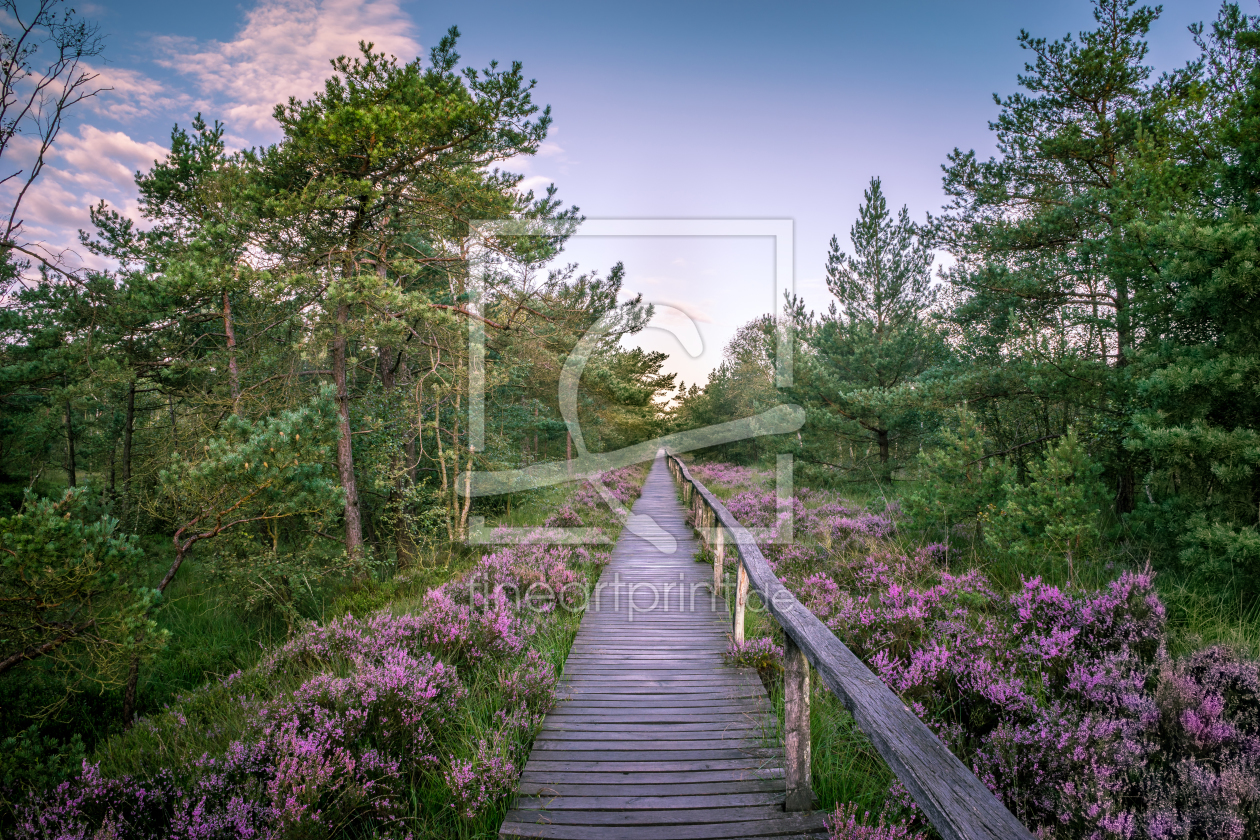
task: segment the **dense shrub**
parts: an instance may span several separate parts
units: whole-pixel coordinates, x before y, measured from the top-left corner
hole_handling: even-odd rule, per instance
[[[386,608],[309,625],[264,655],[255,667],[198,690],[161,715],[140,721],[132,733],[113,743],[122,759],[83,758],[83,749],[46,756],[51,746],[25,737],[4,742],[28,763],[23,779],[38,771],[44,793],[13,804],[18,816],[14,836],[41,840],[179,838],[210,840],[351,836],[406,837],[417,831],[441,834],[482,832],[515,786],[535,732],[556,697],[557,669],[535,646],[565,617],[584,606],[589,575],[603,559],[580,547],[555,546],[557,534],[544,528],[482,557],[469,571],[421,595],[412,611],[397,615]],[[640,468],[627,468],[598,477],[605,491],[584,484],[560,509],[565,524],[606,521],[607,493],[620,505],[631,503],[639,492]],[[16,763],[0,761],[0,794],[14,801]]]
[[[532,636],[557,615],[556,603],[521,597],[542,582],[561,592],[585,588],[584,574],[572,565],[590,559],[587,554],[534,542],[495,551],[464,576],[428,592],[414,614],[394,615],[384,610],[362,618],[351,615],[308,628],[264,657],[254,670],[229,676],[222,687],[232,703],[243,706],[245,723],[223,749],[177,766],[157,766],[145,773],[108,778],[97,764],[84,760],[81,772],[19,809],[19,838],[245,838],[338,836],[369,824],[377,836],[407,835],[413,786],[441,786],[447,804],[459,819],[476,819],[511,793],[533,734],[555,697],[555,668],[528,645]],[[458,720],[475,692],[493,697],[493,721],[471,742]],[[138,730],[190,725],[176,709],[160,719],[141,721]],[[270,682],[297,687],[260,697],[259,686]]]
[[[1179,660],[1168,655],[1165,610],[1154,590],[1151,573],[1126,571],[1099,590],[1054,586],[1039,577],[1026,578],[1014,591],[1000,591],[979,568],[949,571],[947,547],[935,544],[905,552],[895,539],[897,507],[877,511],[852,508],[815,491],[802,491],[791,504],[797,542],[783,546],[764,541],[762,549],[787,585],[925,721],[1038,837],[1098,840],[1172,840],[1178,838],[1249,840],[1260,835],[1260,665],[1217,646]],[[745,525],[769,528],[773,539],[786,517],[770,491],[743,490],[727,506]],[[911,829],[902,823],[870,824],[851,808],[832,817],[833,837],[903,837]],[[1043,504],[1045,527],[1028,538],[1049,544],[1079,537],[1075,508]],[[730,655],[746,660],[771,651],[768,640],[748,642]],[[1069,481],[1024,494],[1079,494]],[[1074,440],[1060,446],[1063,462],[1072,460]]]

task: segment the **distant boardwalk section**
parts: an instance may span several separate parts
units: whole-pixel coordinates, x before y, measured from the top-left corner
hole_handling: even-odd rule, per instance
[[[562,838],[569,840],[622,840],[826,836],[820,812],[786,813],[783,751],[777,746],[776,725],[765,691],[753,669],[733,667],[723,661],[729,630],[725,601],[711,597],[711,568],[693,561],[697,547],[663,457],[658,456],[632,513],[650,516],[676,540],[676,551],[624,530],[581,625],[566,665],[560,702],[547,718],[523,773],[517,799],[501,829],[501,837]]]

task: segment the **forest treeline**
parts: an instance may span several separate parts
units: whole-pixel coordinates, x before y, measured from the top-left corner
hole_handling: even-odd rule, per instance
[[[469,498],[468,473],[561,461],[574,453],[557,400],[564,359],[591,326],[604,325],[581,379],[578,408],[587,447],[596,452],[797,403],[808,415],[800,433],[732,443],[700,455],[751,464],[793,452],[800,483],[852,492],[903,510],[898,526],[997,568],[1092,584],[1148,563],[1162,580],[1252,603],[1260,591],[1260,19],[1226,2],[1213,22],[1189,30],[1200,57],[1160,75],[1148,65],[1146,35],[1160,12],[1130,0],[1094,0],[1095,30],[1056,41],[1020,34],[1028,60],[1016,94],[996,98],[995,156],[954,149],[943,165],[947,207],[917,222],[872,177],[845,245],[833,237],[825,271],[833,303],[819,313],[797,298],[741,328],[707,383],[676,389],[664,355],[626,346],[653,315],[618,265],[597,273],[564,264],[563,243],[582,215],[549,190],[525,191],[511,161],[536,153],[552,122],[520,64],[461,69],[454,28],[423,58],[402,62],[363,44],[357,56],[336,58],[323,90],[276,106],[278,143],[234,151],[213,114],[174,127],[167,156],[136,176],[140,221],[100,203],[76,248],[102,269],[82,269],[26,232],[22,210],[66,120],[103,91],[89,62],[105,49],[97,29],[56,0],[0,1],[0,183],[8,192],[0,248],[0,826],[20,800],[80,773],[84,757],[181,692],[254,667],[260,644],[314,637],[310,624],[384,606],[398,580],[456,580],[475,515],[508,513],[512,498]],[[774,387],[778,335],[788,335],[795,362],[792,387]],[[513,671],[490,659],[466,670],[471,687]],[[478,220],[514,220],[515,227],[477,226]]]
[[[90,715],[99,733],[130,724],[146,700],[136,695],[143,671],[172,639],[160,611],[190,564],[241,612],[278,614],[291,629],[339,590],[428,566],[465,539],[475,502],[464,494],[469,471],[565,459],[570,442],[556,403],[561,366],[577,339],[597,321],[607,328],[586,366],[579,409],[592,450],[650,437],[665,428],[655,399],[674,386],[661,354],[620,347],[619,340],[644,328],[653,308],[623,291],[620,265],[603,274],[551,268],[579,211],[561,206],[554,187],[537,197],[501,165],[536,152],[552,121],[519,64],[461,69],[454,28],[423,59],[401,62],[362,43],[358,56],[337,58],[322,91],[275,107],[282,139],[269,147],[226,149],[223,124],[199,115],[171,133],[169,155],[136,176],[141,224],[101,203],[78,247],[111,269],[76,269],[24,233],[20,190],[1,247],[4,290],[0,319],[0,691],[6,714],[3,736],[55,713],[80,692],[110,699]],[[6,2],[1,160],[12,182],[31,185],[74,106],[102,92],[87,62],[104,48],[96,28],[53,0],[33,11]],[[471,330],[484,334],[482,440],[469,435]],[[507,233],[477,229],[476,220],[516,220],[526,227]]]
[[[1020,34],[1028,59],[1016,94],[994,98],[1000,113],[990,125],[998,153],[988,159],[955,148],[943,166],[948,206],[918,223],[890,208],[879,178],[872,179],[850,233],[850,250],[833,237],[825,275],[834,300],[825,312],[808,311],[799,299],[741,329],[704,387],[692,384],[680,396],[677,423],[700,426],[792,401],[807,408],[809,420],[798,437],[730,444],[724,455],[748,460],[770,451],[794,451],[808,480],[837,485],[875,481],[889,483],[923,529],[966,544],[1067,556],[1101,540],[1163,569],[1252,592],[1260,588],[1260,156],[1260,38],[1256,19],[1227,2],[1210,25],[1189,28],[1201,55],[1183,68],[1157,75],[1148,65],[1145,37],[1160,11],[1120,0],[1095,2],[1096,30],[1056,41]],[[780,323],[794,327],[795,385],[779,393],[773,387],[774,330]]]

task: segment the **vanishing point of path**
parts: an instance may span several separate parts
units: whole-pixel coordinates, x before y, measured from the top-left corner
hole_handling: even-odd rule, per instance
[[[672,554],[625,528],[582,621],[565,666],[558,705],[547,717],[521,777],[518,796],[501,829],[502,837],[562,838],[566,840],[622,840],[824,836],[821,813],[786,813],[783,760],[769,699],[754,669],[733,667],[722,660],[730,629],[725,601],[710,597],[711,566],[694,562],[697,546],[663,457],[658,455],[632,513],[651,516],[677,543]]]

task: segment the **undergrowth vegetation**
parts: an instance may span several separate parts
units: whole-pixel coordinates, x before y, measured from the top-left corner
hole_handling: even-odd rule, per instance
[[[263,651],[255,664],[178,696],[164,711],[141,719],[128,733],[105,740],[76,767],[58,768],[68,777],[54,786],[48,778],[32,779],[25,797],[9,789],[15,838],[51,838],[468,837],[494,837],[539,723],[554,701],[556,683],[588,594],[607,558],[603,552],[554,544],[557,495],[568,499],[557,507],[580,524],[602,528],[615,539],[621,522],[592,488],[547,493],[512,519],[537,521],[521,541],[489,547],[483,556],[450,568],[450,579],[430,588],[414,587],[408,595],[396,579],[387,588],[388,605],[305,624],[282,643]],[[637,494],[644,469],[630,468],[605,475],[602,481],[617,503],[630,503]]]
[[[950,544],[926,541],[942,525],[919,506],[917,519],[907,516],[896,502],[857,504],[806,487],[782,502],[768,488],[770,473],[718,464],[698,464],[692,473],[722,494],[731,513],[746,526],[767,529],[761,548],[783,582],[843,641],[1039,836],[1063,838],[1249,838],[1260,832],[1260,670],[1248,643],[1257,631],[1250,615],[1194,607],[1209,596],[1174,584],[1175,623],[1148,568],[1123,566],[1121,558],[1077,537],[1097,527],[1082,515],[1071,520],[1071,538],[1048,547],[1054,523],[988,539],[974,528]],[[837,807],[835,836],[901,837],[926,825],[835,698],[816,686],[812,711],[813,783],[824,808]],[[773,673],[782,635],[767,614],[752,610],[747,643],[732,647],[732,659]],[[1070,504],[1050,505],[1056,486],[1042,475],[1040,486],[1022,493],[1045,509],[1073,511]],[[780,544],[773,539],[791,519],[795,539]],[[1058,581],[1040,574],[1048,565],[1058,569]],[[1204,637],[1243,645],[1203,644]]]

